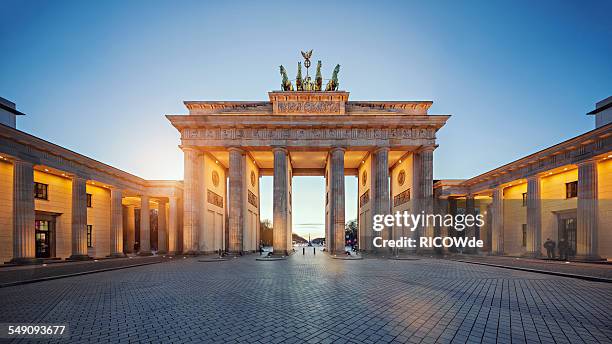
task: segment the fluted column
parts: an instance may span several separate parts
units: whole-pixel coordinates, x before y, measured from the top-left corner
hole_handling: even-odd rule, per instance
[[[537,175],[528,177],[527,182],[527,254],[533,257],[537,257],[541,255],[542,238],[541,237],[541,178]]]
[[[433,152],[435,148],[434,146],[425,146],[418,152],[420,163],[420,173],[421,175],[420,180],[419,209],[427,214],[433,214]],[[433,237],[433,223],[429,223],[420,230],[420,236],[429,237]],[[424,251],[432,251],[432,248],[428,248]]]
[[[344,166],[344,158],[345,148],[335,147],[330,152],[331,163],[330,168],[330,211],[331,237],[333,237],[332,247],[330,245],[331,253],[340,254],[344,252],[345,248],[345,189]]]
[[[13,257],[12,261],[16,263],[29,263],[36,262],[35,255],[35,213],[34,190],[33,164],[29,162],[16,159],[13,163],[14,172],[13,173]]]
[[[466,213],[474,216],[476,215],[475,206],[475,200],[474,195],[468,194],[465,198],[466,203],[465,208],[466,206]],[[469,227],[466,226],[464,236],[469,238],[476,237],[477,226],[474,225]],[[464,247],[464,252],[472,253],[476,253],[478,247]]]
[[[166,207],[167,203],[166,200],[160,199],[158,202],[158,253],[164,254],[168,252],[167,237],[168,229],[167,231],[166,211]]]
[[[86,179],[79,176],[74,176],[72,179],[72,252],[70,259],[78,260],[89,259],[87,252],[87,212]]]
[[[372,206],[372,216],[379,214],[385,215],[390,213],[389,178],[389,172],[388,159],[389,147],[381,147],[374,151],[372,155],[372,185],[371,183],[373,201]],[[374,233],[374,236],[381,236],[385,239],[391,239],[391,228],[385,228],[382,232]]]
[[[503,209],[503,187],[499,186],[493,190],[492,201],[492,212],[493,210],[492,219],[492,254],[503,255],[504,251],[504,247],[503,218],[504,214]]]
[[[125,253],[134,253],[135,237],[135,207],[132,205],[126,205],[125,224],[126,227],[124,229],[126,232]]]
[[[199,252],[199,234],[201,230],[201,225],[200,221],[203,204],[203,192],[202,194],[203,183],[202,179],[203,175],[203,157],[201,152],[193,148],[188,147],[184,147],[184,177],[183,232],[183,251],[187,254],[195,254]]]
[[[150,200],[148,195],[141,195],[140,222],[140,230],[139,255],[151,255],[150,236],[150,207],[149,202]]]
[[[177,197],[172,197],[172,195],[169,199],[169,208],[168,231],[168,253],[173,254],[177,253],[178,247],[178,231],[177,233],[178,227],[178,201]]]
[[[245,180],[244,176],[245,164],[245,151],[239,148],[233,147],[229,149],[229,191],[228,195],[229,199],[229,244],[228,251],[232,253],[241,253],[243,249],[244,207]]]
[[[110,240],[111,250],[111,256],[117,257],[121,257],[125,256],[123,249],[123,217],[122,194],[122,190],[113,188],[111,190],[111,226],[110,231],[111,236]]]
[[[597,161],[594,160],[578,163],[578,191],[577,222],[577,236],[576,259],[599,260],[598,249],[598,180]]]
[[[288,200],[288,153],[285,148],[275,147],[273,150],[274,157],[273,196],[273,246],[275,254],[288,254],[290,247],[288,247],[287,227],[288,221],[288,211],[289,207]]]

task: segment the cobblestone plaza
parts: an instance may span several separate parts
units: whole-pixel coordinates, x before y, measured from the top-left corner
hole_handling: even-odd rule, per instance
[[[45,323],[69,323],[69,337],[60,340],[75,342],[250,342],[273,343],[280,342],[319,343],[331,342],[464,343],[522,343],[527,342],[588,343],[610,343],[612,339],[612,289],[609,284],[470,264],[441,259],[393,260],[369,258],[357,261],[338,260],[321,253],[304,255],[300,252],[284,261],[257,262],[253,255],[222,262],[198,262],[198,258],[180,259],[164,263],[4,288],[0,288],[0,298],[4,301],[0,310],[0,322]]]

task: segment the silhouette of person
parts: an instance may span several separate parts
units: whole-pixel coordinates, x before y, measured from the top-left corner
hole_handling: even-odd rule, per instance
[[[548,237],[543,245],[547,252],[547,257],[550,259],[555,259],[555,249],[556,245],[555,241],[554,241],[549,238]]]

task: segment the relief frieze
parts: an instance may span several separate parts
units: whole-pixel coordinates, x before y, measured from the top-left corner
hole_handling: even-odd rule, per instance
[[[310,101],[280,101],[277,103],[278,109],[278,113],[287,113],[322,114],[340,114],[341,110],[340,102]]]
[[[435,130],[431,128],[399,128],[389,129],[383,128],[379,129],[373,128],[368,129],[356,128],[295,128],[291,129],[285,128],[239,128],[193,129],[183,129],[182,135],[183,139],[229,140],[238,139],[269,140],[315,140],[340,139],[435,139]]]

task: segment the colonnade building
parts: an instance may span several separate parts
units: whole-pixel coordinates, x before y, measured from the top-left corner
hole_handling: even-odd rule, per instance
[[[482,214],[487,218],[482,228],[473,227],[460,233],[451,227],[437,229],[442,235],[458,236],[476,236],[482,239],[486,246],[478,251],[487,254],[535,257],[546,256],[543,244],[549,239],[557,245],[562,241],[568,242],[570,258],[580,260],[612,259],[612,96],[596,104],[596,109],[587,114],[595,117],[595,129],[467,180],[441,180],[434,183],[435,195],[443,211],[453,214]]]

